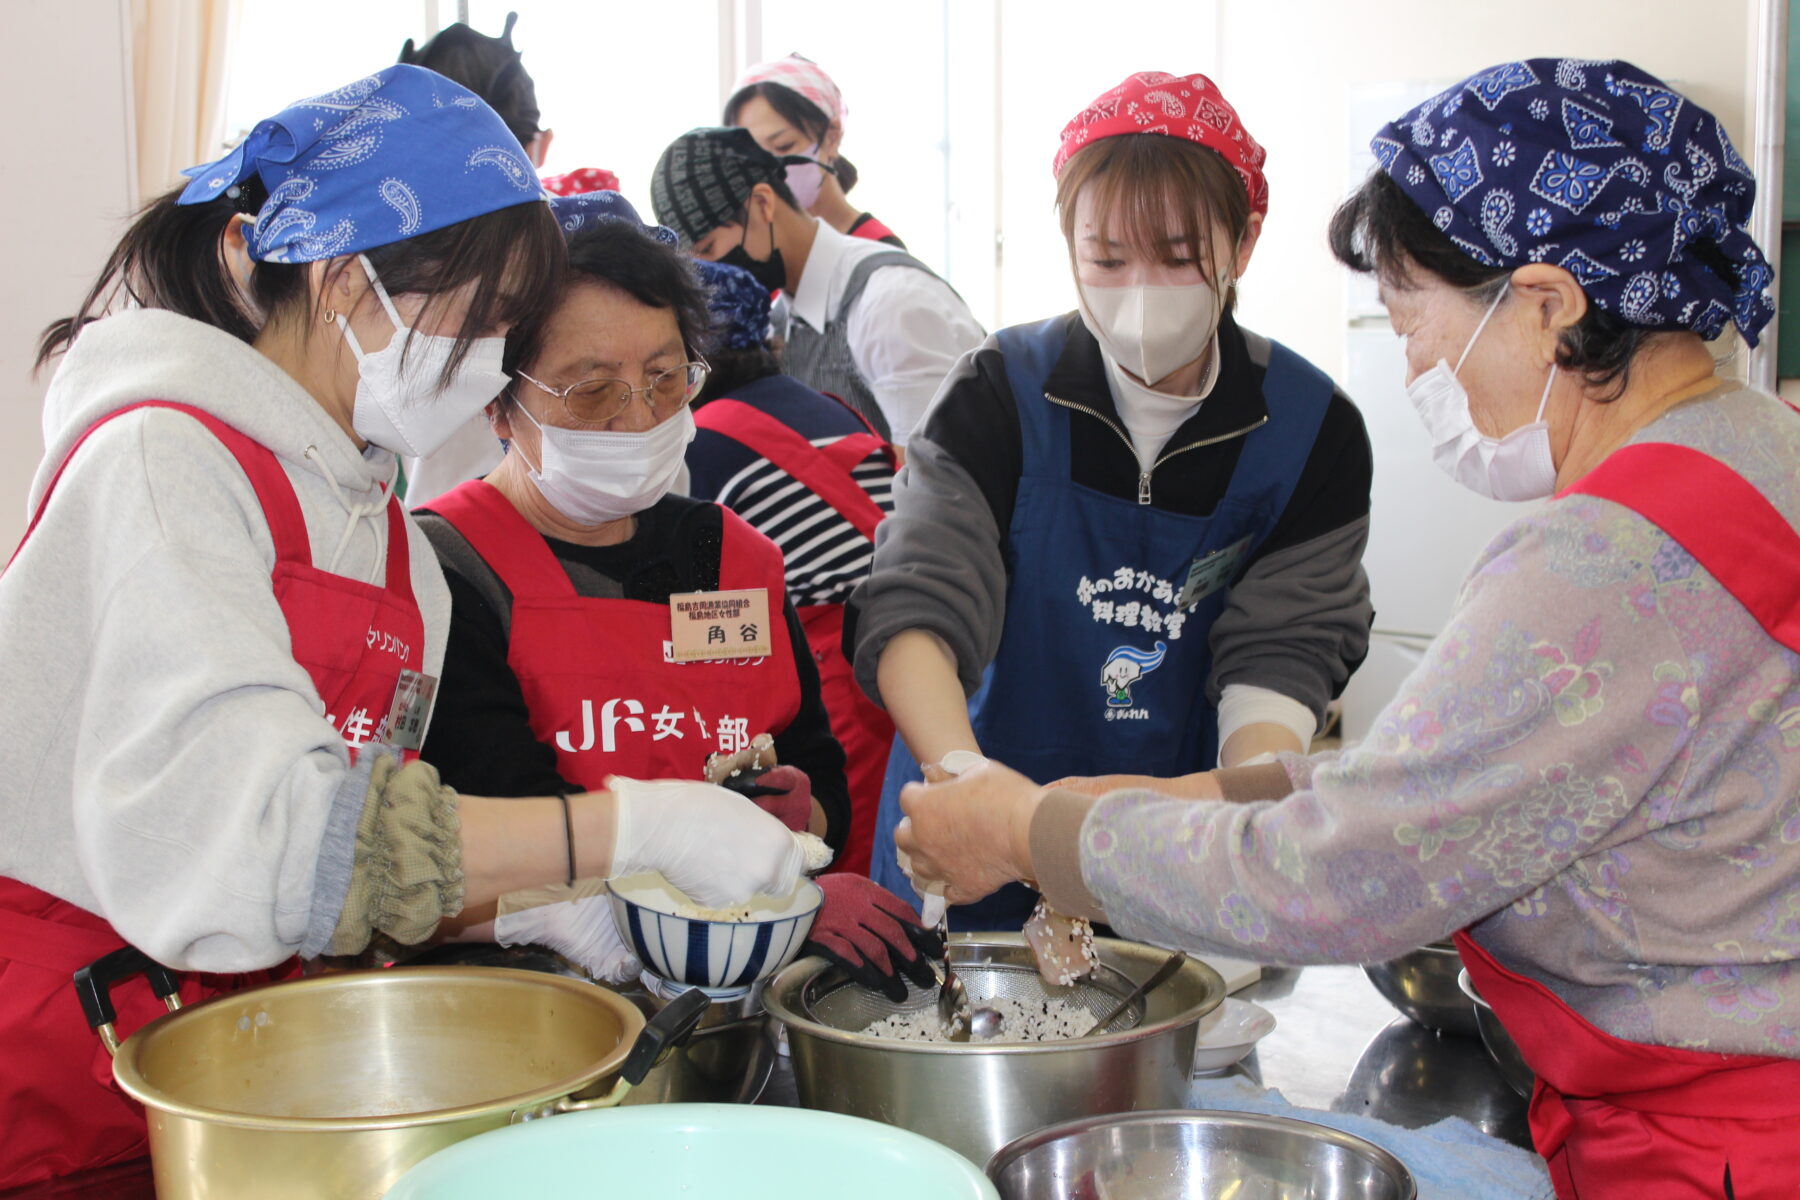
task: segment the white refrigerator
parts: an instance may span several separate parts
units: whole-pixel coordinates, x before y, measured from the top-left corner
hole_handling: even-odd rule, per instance
[[[1352,678],[1343,696],[1343,731],[1346,741],[1360,740],[1422,657],[1425,647],[1443,629],[1466,571],[1495,535],[1524,512],[1527,506],[1488,500],[1458,485],[1432,463],[1429,440],[1405,393],[1406,367],[1402,342],[1393,333],[1371,279],[1352,276],[1347,286],[1345,387],[1365,418],[1374,453],[1370,538],[1365,558],[1375,610],[1375,630],[1366,662]],[[1445,88],[1447,82],[1418,81],[1356,87],[1350,99],[1350,181],[1358,184],[1375,164],[1367,140],[1384,122]]]

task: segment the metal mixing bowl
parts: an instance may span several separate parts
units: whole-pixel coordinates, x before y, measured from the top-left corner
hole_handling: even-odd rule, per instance
[[[1526,1063],[1517,1045],[1498,1018],[1489,1004],[1481,998],[1465,969],[1459,975],[1459,987],[1476,1006],[1476,1017],[1479,1035],[1490,1056],[1509,1085],[1521,1096],[1529,1099],[1534,1089],[1535,1074]]]
[[[1438,1032],[1472,1038],[1478,1036],[1475,1007],[1457,986],[1462,964],[1455,946],[1449,942],[1439,942],[1417,949],[1387,962],[1363,965],[1363,970],[1376,989],[1400,1012],[1419,1025]]]
[[[820,957],[792,963],[766,983],[764,1003],[772,1017],[786,1026],[798,1096],[803,1106],[875,1119],[923,1134],[980,1163],[1014,1138],[1046,1125],[1092,1114],[1170,1108],[1185,1102],[1200,1020],[1224,999],[1224,982],[1214,969],[1192,960],[1103,1035],[1040,1043],[933,1043],[871,1038],[860,1030],[903,1007],[858,986]],[[1097,1015],[1154,972],[1168,956],[1161,949],[1108,939],[1095,940],[1101,963],[1096,978],[1068,989],[1042,984],[1030,949],[1019,934],[965,934],[952,938],[951,959],[976,1004],[993,995],[1056,997],[1087,1006]],[[930,1005],[933,993],[918,991],[908,998],[915,1008]]]
[[[1320,1125],[1292,1119],[1235,1112],[1181,1110],[1086,1118],[1037,1131],[1006,1146],[986,1166],[1003,1200],[1309,1200],[1315,1196],[1339,1200],[1414,1200],[1418,1193],[1412,1175],[1398,1159],[1365,1140]]]

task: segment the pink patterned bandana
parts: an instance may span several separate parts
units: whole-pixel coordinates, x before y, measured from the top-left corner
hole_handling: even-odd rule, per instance
[[[733,96],[747,87],[763,83],[779,84],[801,95],[829,117],[842,123],[847,118],[847,107],[836,84],[817,64],[796,53],[750,67],[731,88]]]

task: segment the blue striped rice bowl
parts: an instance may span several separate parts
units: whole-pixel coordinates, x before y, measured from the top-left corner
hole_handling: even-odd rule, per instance
[[[607,881],[618,930],[648,971],[672,981],[708,988],[729,989],[748,987],[779,970],[797,956],[823,902],[823,893],[816,883],[804,879],[789,897],[777,901],[760,895],[745,905],[752,917],[744,921],[705,920],[676,914],[691,903],[654,871]]]

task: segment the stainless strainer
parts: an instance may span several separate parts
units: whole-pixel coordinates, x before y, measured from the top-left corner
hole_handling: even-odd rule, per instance
[[[983,952],[992,948],[975,943],[951,946],[950,959],[974,1006],[986,1005],[999,998],[1034,1004],[1057,999],[1085,1009],[1094,1018],[1104,1015],[1134,988],[1136,982],[1111,967],[1099,965],[1091,976],[1068,987],[1047,983],[1032,964],[994,960]],[[804,1012],[822,1025],[857,1034],[874,1023],[897,1014],[912,1014],[936,1007],[936,988],[920,989],[909,984],[907,997],[898,1004],[882,994],[859,986],[840,976],[816,975],[802,989],[800,999]],[[1115,1033],[1135,1028],[1145,1012],[1144,1002],[1139,1000],[1104,1029],[1089,1033]]]

